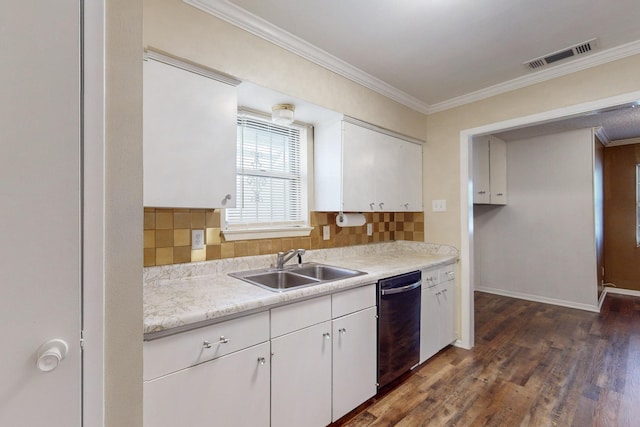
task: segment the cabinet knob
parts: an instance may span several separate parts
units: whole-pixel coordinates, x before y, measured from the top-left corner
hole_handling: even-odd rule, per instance
[[[404,209],[407,209],[408,211],[409,204],[410,203],[406,203],[402,205],[406,208]]]
[[[379,203],[380,209],[383,209],[384,205],[384,203],[382,202]]]
[[[267,360],[263,357],[259,357],[257,360],[259,365],[265,365],[266,361]]]
[[[370,209],[373,210],[374,210],[375,203],[374,205],[374,203],[370,203]]]
[[[337,331],[341,334],[346,334],[347,331],[346,328],[341,328]]]
[[[323,336],[326,340],[329,340],[331,337],[330,333],[324,333]]]
[[[232,199],[232,195],[230,194],[226,194],[226,195],[222,201],[222,205],[226,205],[227,201],[233,200]]]
[[[503,193],[497,193],[497,196],[503,196]]]
[[[478,194],[486,194],[486,191],[480,190],[482,191],[478,191]]]

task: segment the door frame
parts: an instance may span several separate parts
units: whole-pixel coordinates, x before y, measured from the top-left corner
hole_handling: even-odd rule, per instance
[[[82,216],[82,320],[83,342],[82,379],[82,425],[86,427],[91,426],[103,426],[105,414],[104,403],[104,310],[105,275],[104,265],[105,199],[104,177],[105,173],[105,45],[105,0],[83,2],[82,67],[82,137],[83,154],[82,197],[83,201]]]
[[[596,110],[607,108],[640,100],[640,90],[628,93],[600,99],[551,110],[485,125],[460,131],[460,203],[461,209],[460,216],[461,238],[460,258],[461,322],[461,329],[460,346],[470,350],[474,345],[474,285],[473,278],[474,265],[473,206],[473,194],[470,190],[472,179],[471,169],[472,165],[472,140],[473,136],[500,132],[584,114]]]

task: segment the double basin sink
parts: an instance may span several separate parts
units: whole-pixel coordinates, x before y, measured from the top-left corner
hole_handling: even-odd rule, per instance
[[[274,292],[281,292],[315,285],[337,280],[344,279],[361,275],[366,274],[365,272],[322,264],[314,263],[305,263],[298,265],[285,267],[281,270],[273,268],[269,268],[232,273],[228,274],[231,276],[252,284]]]

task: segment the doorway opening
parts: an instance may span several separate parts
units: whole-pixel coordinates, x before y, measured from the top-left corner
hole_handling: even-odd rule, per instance
[[[502,132],[548,123],[581,116],[626,104],[635,103],[640,99],[640,91],[629,93],[526,116],[464,130],[460,132],[460,162],[461,246],[460,250],[461,268],[460,274],[461,298],[461,334],[460,345],[464,348],[472,348],[474,344],[474,305],[473,301],[474,283],[474,216],[472,170],[472,143],[475,136],[487,135]]]

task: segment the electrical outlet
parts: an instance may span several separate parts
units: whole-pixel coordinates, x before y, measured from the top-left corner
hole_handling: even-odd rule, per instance
[[[367,223],[367,229],[366,227],[367,236],[372,236],[373,234],[373,224],[371,223]]]
[[[204,247],[204,230],[192,230],[192,249],[194,250],[203,249]]]
[[[432,200],[432,211],[435,212],[443,212],[447,210],[446,205],[446,200]]]
[[[323,225],[323,240],[329,240],[330,238],[330,227],[329,225],[325,225],[324,227]]]

